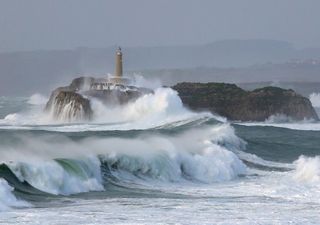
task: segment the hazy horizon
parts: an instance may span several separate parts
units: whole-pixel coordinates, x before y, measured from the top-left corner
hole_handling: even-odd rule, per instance
[[[320,16],[318,12],[320,1],[312,0],[301,1],[297,0],[270,0],[266,1],[246,0],[199,0],[137,0],[133,1],[127,0],[112,1],[108,0],[30,0],[26,1],[14,0],[0,0],[0,95],[23,95],[38,92],[49,92],[58,85],[64,85],[74,78],[80,76],[99,76],[114,72],[114,52],[117,46],[122,46],[124,54],[124,73],[140,72],[147,77],[154,76],[161,79],[165,85],[183,81],[221,82],[298,81],[319,82],[320,69]],[[293,61],[308,62],[294,67],[285,63]],[[257,65],[268,65],[270,66],[254,67]],[[316,65],[307,63],[313,60]]]
[[[70,0],[66,1],[32,0],[26,1],[10,0],[1,0],[0,5],[0,52],[71,49],[79,47],[100,48],[117,45],[134,47],[155,46],[185,46],[206,44],[221,40],[238,39],[245,40],[256,39],[279,40],[290,42],[298,48],[313,47],[320,47],[320,32],[317,28],[320,24],[320,17],[318,13],[320,2],[315,0],[300,1],[296,0],[280,0],[258,1],[250,0],[234,1],[230,0],[224,1],[211,0],[191,1],[174,0],[152,1],[144,0],[130,1],[126,0],[118,1],[100,1]]]
[[[32,225],[129,224],[249,224],[320,224],[320,190],[320,0],[5,0],[0,1],[0,224]]]
[[[24,49],[26,50],[21,49],[0,52],[0,54],[22,53],[27,52],[31,52],[52,51],[64,51],[82,49],[115,49],[119,47],[120,47],[125,50],[128,49],[135,48],[139,49],[140,48],[157,48],[178,47],[197,47],[210,45],[224,42],[245,41],[243,42],[249,41],[247,42],[254,41],[279,42],[285,43],[292,46],[293,49],[301,50],[306,49],[316,49],[320,48],[320,46],[318,47],[319,46],[300,47],[291,42],[285,40],[267,39],[262,39],[264,38],[258,39],[251,38],[245,39],[235,39],[237,38],[231,39],[232,38],[228,39],[221,39],[203,43],[191,44],[175,44],[143,45],[145,46],[139,45],[130,45],[112,44],[104,46],[76,46],[68,48],[53,48],[31,49]]]

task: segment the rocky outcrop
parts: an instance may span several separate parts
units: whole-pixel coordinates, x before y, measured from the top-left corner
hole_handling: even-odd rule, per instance
[[[90,101],[79,94],[75,92],[67,91],[60,90],[53,93],[50,98],[46,106],[45,110],[50,113],[51,116],[57,120],[66,122],[88,120],[92,117],[93,113],[90,105]]]
[[[207,110],[225,117],[231,120],[240,121],[264,121],[274,115],[285,115],[295,120],[311,119],[318,120],[317,114],[308,99],[296,93],[292,90],[287,90],[275,87],[267,87],[251,91],[246,91],[233,84],[217,83],[179,83],[172,88],[178,92],[180,97],[185,105],[194,110]]]
[[[114,88],[99,90],[91,88],[94,83],[100,80],[90,77],[80,77],[73,80],[69,86],[61,87],[54,90],[51,95],[49,100],[46,105],[45,111],[49,112],[52,117],[57,120],[69,122],[75,121],[86,120],[90,120],[93,116],[93,112],[91,108],[90,101],[88,98],[95,98],[99,100],[106,105],[110,106],[117,105],[125,104],[131,101],[135,100],[141,96],[152,92],[152,90],[144,88],[140,88],[131,86],[118,85]]]
[[[130,86],[118,85],[118,88],[106,90],[93,90],[89,88],[98,80],[92,77],[80,77],[74,79],[69,86],[56,89],[56,91],[70,91],[79,93],[82,95],[99,99],[101,101],[107,105],[112,105],[125,104],[129,102],[129,101],[133,101],[145,94],[152,93],[152,90],[145,88],[141,88]]]

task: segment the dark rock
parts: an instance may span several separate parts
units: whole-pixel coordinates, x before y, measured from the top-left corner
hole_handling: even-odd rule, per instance
[[[274,115],[285,115],[295,120],[312,119],[318,120],[319,119],[310,101],[306,98],[296,93],[292,90],[287,90],[275,87],[266,87],[249,92],[244,90],[233,84],[217,83],[179,83],[172,88],[178,92],[180,97],[185,105],[194,110],[207,110],[225,117],[231,120],[242,121],[263,121]]]
[[[140,88],[132,86],[117,85],[117,87],[112,89],[98,90],[89,88],[96,82],[99,82],[100,79],[96,79],[91,77],[80,77],[73,80],[69,86],[61,87],[58,88],[53,91],[48,102],[46,106],[45,111],[50,112],[54,118],[66,121],[70,121],[86,119],[91,119],[93,114],[90,104],[90,101],[83,96],[99,99],[104,104],[109,106],[125,104],[131,101],[133,101],[145,94],[153,93],[153,91],[149,89],[145,88]]]
[[[69,91],[65,91],[60,88],[55,91],[51,96],[46,106],[45,110],[51,114],[54,119],[65,121],[74,121],[87,120],[91,119],[93,113],[90,105],[90,101],[78,93]]]
[[[76,91],[85,89],[89,89],[92,84],[94,83],[95,79],[96,78],[90,77],[81,77],[73,79],[70,85],[69,84],[69,88],[73,91]]]

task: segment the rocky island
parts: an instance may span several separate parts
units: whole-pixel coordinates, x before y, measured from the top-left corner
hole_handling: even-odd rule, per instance
[[[63,87],[59,87],[52,92],[48,102],[47,103],[45,109],[54,119],[62,121],[79,121],[92,119],[94,113],[91,107],[89,98],[95,98],[100,100],[104,104],[109,106],[122,105],[135,100],[143,95],[154,92],[152,90],[131,85],[131,80],[122,76],[122,54],[120,46],[116,53],[116,67],[115,74],[116,75],[102,78],[84,77],[80,77],[73,80],[70,85]]]
[[[267,87],[258,89],[251,91],[245,91],[234,84],[216,83],[179,83],[171,88],[176,90],[184,105],[192,110],[199,111],[208,111],[223,116],[232,121],[264,121],[270,117],[276,115],[283,115],[295,120],[302,120],[306,119],[319,120],[318,116],[309,99],[302,96],[291,90],[282,89],[277,87]],[[119,84],[111,86],[107,88],[95,89],[98,80],[102,86],[101,80],[90,77],[81,77],[73,80],[69,86],[58,88],[52,92],[51,96],[46,106],[45,110],[51,113],[54,118],[66,121],[83,120],[90,120],[94,114],[91,107],[89,98],[97,98],[106,105],[111,106],[124,104],[133,101],[146,94],[154,92],[149,89],[130,86],[124,86]]]
[[[89,98],[95,98],[99,100],[104,104],[110,106],[121,105],[137,99],[143,95],[154,92],[149,89],[115,83],[109,83],[108,80],[100,79],[89,77],[81,77],[73,80],[69,86],[61,87],[58,88],[53,91],[46,105],[45,110],[47,112],[55,119],[63,121],[74,121],[89,120],[93,118],[93,113]]]
[[[258,89],[251,91],[245,91],[234,84],[216,83],[179,83],[171,88],[176,90],[182,101],[185,106],[193,110],[200,111],[208,111],[225,117],[230,120],[239,121],[264,121],[274,115],[283,115],[294,120],[301,120],[308,119],[319,120],[317,114],[308,99],[296,93],[292,90],[287,90],[275,87],[267,87]],[[111,107],[128,103],[135,100],[144,95],[154,93],[150,89],[133,86],[130,79],[123,77],[122,72],[122,53],[120,47],[116,53],[116,67],[114,76],[102,78],[84,77],[80,77],[73,80],[70,85],[64,87],[60,87],[53,91],[49,100],[46,105],[45,109],[54,119],[64,121],[74,121],[89,120],[93,118],[94,113],[91,107],[90,99],[94,98],[98,99],[104,104]]]
[[[291,90],[282,89],[277,87],[266,87],[250,91],[245,91],[234,84],[218,83],[179,83],[172,87],[172,88],[177,91],[184,105],[193,110],[201,111],[202,110],[208,110],[213,113],[215,113],[235,121],[264,121],[274,115],[283,115],[295,120],[302,120],[306,119],[319,120],[318,116],[309,99],[302,96]]]

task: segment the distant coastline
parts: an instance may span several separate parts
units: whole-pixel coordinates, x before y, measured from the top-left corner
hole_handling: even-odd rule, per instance
[[[288,42],[269,40],[227,40],[204,45],[186,46],[140,47],[126,47],[126,53],[125,74],[139,73],[146,77],[160,78],[164,85],[173,85],[179,82],[217,82],[240,83],[265,82],[320,82],[320,67],[319,63],[320,55],[320,48],[297,49]],[[74,78],[88,74],[98,77],[114,70],[114,53],[116,46],[105,48],[81,48],[65,50],[50,50],[6,53],[0,53],[0,96],[21,96],[33,94],[33,89],[43,93]]]

